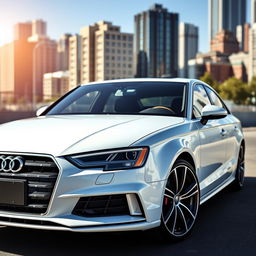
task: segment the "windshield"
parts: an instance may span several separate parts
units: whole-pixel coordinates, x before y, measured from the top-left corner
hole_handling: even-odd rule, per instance
[[[58,102],[52,105],[46,113],[48,115],[80,114],[116,114],[149,115],[165,115],[185,117],[186,83],[164,82],[121,82],[119,83],[109,83],[95,84],[82,86],[70,93]]]

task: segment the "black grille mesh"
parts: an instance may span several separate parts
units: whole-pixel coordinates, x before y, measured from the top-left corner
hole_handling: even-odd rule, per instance
[[[32,213],[39,213],[37,214],[46,213],[50,199],[58,176],[59,170],[57,166],[51,157],[31,156],[22,155],[25,161],[25,165],[19,173],[6,172],[0,171],[0,178],[2,179],[6,178],[11,179],[19,179],[26,180],[27,191],[25,196],[26,198],[26,205],[23,206],[7,205],[0,204],[0,210],[5,211],[23,212]],[[7,156],[18,156],[9,154]]]
[[[126,197],[126,195],[108,195],[104,196],[98,196],[86,197],[80,198],[73,211],[72,214],[80,216],[89,217],[115,216],[118,215],[128,215],[130,214]]]

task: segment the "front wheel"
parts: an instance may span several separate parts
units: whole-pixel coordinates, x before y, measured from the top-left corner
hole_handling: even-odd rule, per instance
[[[172,169],[169,174],[165,188],[162,207],[161,225],[158,230],[165,239],[172,240],[176,241],[181,240],[188,236],[191,232],[198,214],[198,210],[200,202],[200,193],[199,184],[195,172],[194,168],[191,164],[184,160],[178,160],[174,165]]]

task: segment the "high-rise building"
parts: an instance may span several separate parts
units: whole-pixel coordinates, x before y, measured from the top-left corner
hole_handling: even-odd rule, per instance
[[[251,24],[256,23],[256,0],[251,0]]]
[[[135,52],[134,56],[135,60],[136,77],[157,77],[166,76],[173,77],[177,76],[178,70],[178,31],[179,15],[175,13],[171,13],[160,4],[155,4],[148,10],[136,15],[135,18]]]
[[[248,77],[248,81],[250,81],[255,75],[256,77],[256,23],[253,23],[250,30],[249,43],[249,66]]]
[[[44,74],[43,87],[44,100],[53,100],[56,98],[58,98],[63,95],[69,91],[69,75],[68,71],[59,71],[57,72]]]
[[[101,21],[93,25],[82,28],[80,32],[81,36],[81,83],[87,83],[93,81],[99,81],[113,79],[133,77],[133,35],[129,33],[125,33],[121,31],[119,26],[114,26],[111,22]]]
[[[213,38],[219,31],[224,30],[228,30],[232,32],[236,35],[236,29],[237,25],[241,25],[245,24],[246,20],[246,1],[244,0],[209,0],[208,2],[209,16],[209,34],[210,42]]]
[[[249,44],[249,36],[250,24],[246,23],[248,24],[241,25],[238,25],[236,31],[236,37],[239,43],[239,47],[240,51],[248,52],[249,47],[248,42]]]
[[[69,88],[72,89],[79,85],[81,81],[80,77],[81,69],[81,39],[80,35],[76,34],[76,35],[70,37],[69,40],[69,77],[70,75],[69,82]]]
[[[33,68],[32,55],[34,44],[30,43],[25,40],[16,40],[12,42],[5,45],[0,48],[0,86],[1,102],[31,102],[32,98],[32,70]]]
[[[2,47],[1,52],[1,58],[0,63],[1,67],[0,74],[0,91],[2,95],[12,95],[12,99],[16,100],[24,100],[30,102],[33,100],[33,102],[40,101],[43,97],[43,74],[56,71],[56,61],[57,45],[55,41],[48,39],[46,31],[46,22],[40,20],[38,21],[29,22],[22,24],[16,24],[14,28],[15,32],[15,40],[13,42]]]
[[[248,23],[244,25],[244,47],[243,51],[247,53],[249,52],[249,43],[250,27],[250,23],[249,25]]]
[[[36,44],[33,49],[33,89],[34,101],[38,102],[42,100],[43,98],[43,74],[48,73],[56,71],[57,67],[56,63],[57,59],[57,43],[53,40],[47,38],[45,39],[40,39]]]
[[[69,34],[65,34],[61,36],[58,42],[57,49],[57,70],[63,71],[67,71],[69,68],[69,38],[73,35]]]
[[[41,20],[33,20],[32,23],[32,34],[28,39],[29,42],[36,42],[42,39],[44,39],[48,38],[47,35],[47,25],[45,21]]]
[[[34,35],[38,35],[42,37],[48,36],[47,35],[47,23],[45,21],[41,20],[33,20],[32,23],[32,34]]]
[[[180,23],[179,28],[179,77],[183,77],[187,78],[188,76],[188,60],[193,59],[195,58],[198,51],[198,27],[191,24],[184,23]]]
[[[32,22],[26,22],[24,23],[18,23],[14,25],[14,40],[21,40],[23,39],[28,40],[26,39],[32,35]]]

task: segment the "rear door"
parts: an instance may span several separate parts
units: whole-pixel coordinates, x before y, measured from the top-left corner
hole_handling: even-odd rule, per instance
[[[211,102],[209,98],[203,85],[201,84],[195,84],[193,92],[193,111],[194,117],[197,121],[199,131],[200,145],[200,168],[199,179],[201,191],[201,196],[206,194],[222,182],[225,171],[223,167],[225,163],[226,157],[226,135],[223,126],[225,123],[223,119],[213,120],[209,120],[205,126],[200,121],[203,107],[207,105],[211,105]]]

